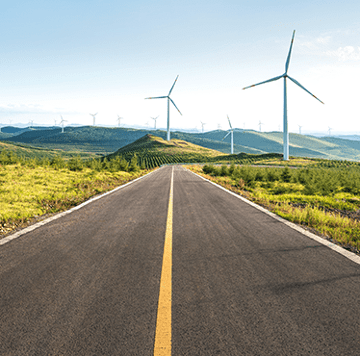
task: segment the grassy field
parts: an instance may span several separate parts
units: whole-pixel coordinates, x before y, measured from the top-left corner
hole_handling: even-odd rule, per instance
[[[282,168],[258,167],[227,165],[219,167],[208,165],[203,166],[195,165],[188,168],[210,180],[223,186],[263,206],[282,217],[323,235],[347,248],[359,253],[360,245],[360,169],[358,164],[341,163],[328,161],[322,162],[322,166],[308,166],[296,169]]]
[[[149,171],[136,169],[132,171],[125,171],[117,169],[104,169],[85,167],[75,169],[71,164],[63,168],[53,165],[36,165],[16,163],[14,164],[0,165],[0,237],[41,217],[68,209],[81,203],[93,196],[110,190],[147,173]]]

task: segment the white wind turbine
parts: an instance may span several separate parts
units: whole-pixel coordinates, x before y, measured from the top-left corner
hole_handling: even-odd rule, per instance
[[[259,125],[258,123],[259,127],[259,131],[261,132],[261,125],[263,124],[259,119]]]
[[[157,119],[159,116],[155,117],[151,117],[154,121],[154,128],[156,131],[156,125]]]
[[[224,137],[222,140],[224,140],[230,133],[231,137],[231,154],[235,153],[234,152],[233,147],[233,131],[234,131],[231,124],[229,117],[230,116],[227,116],[230,127],[230,131],[229,129],[228,132]]]
[[[300,125],[298,125],[299,129],[299,133],[301,136],[301,130],[302,126]]]
[[[118,114],[117,116],[118,118],[117,119],[119,128],[121,125],[121,121],[123,118],[124,117],[120,117]]]
[[[203,123],[201,120],[200,123],[201,121],[202,133],[204,132],[204,127],[206,124],[207,123]]]
[[[93,114],[88,114],[93,117],[93,126],[95,126],[95,118],[97,114],[97,113]]]
[[[67,122],[67,120],[64,120],[62,116],[61,117],[60,125],[62,125],[62,129],[61,133],[64,133],[64,122]]]
[[[279,79],[284,78],[284,97],[283,120],[283,143],[284,155],[283,160],[289,160],[289,134],[288,130],[287,109],[287,93],[286,78],[290,79],[293,82],[297,85],[322,103],[324,104],[323,102],[305,88],[297,81],[289,76],[287,74],[289,66],[292,49],[295,34],[295,30],[294,30],[288,55],[285,67],[285,73],[281,75],[265,81],[243,88],[243,89],[247,89],[255,86],[270,82],[275,81]]]
[[[170,100],[172,104],[173,104],[180,114],[181,115],[182,115],[180,111],[177,107],[174,102],[170,97],[170,95],[174,87],[179,75],[178,75],[175,80],[167,96],[153,97],[149,97],[144,99],[157,99],[166,98],[167,100],[167,141],[170,141]]]
[[[331,136],[331,132],[332,128],[328,126],[328,132],[329,136]]]

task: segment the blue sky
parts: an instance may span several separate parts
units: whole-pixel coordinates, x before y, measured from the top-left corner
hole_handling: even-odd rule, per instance
[[[70,123],[92,124],[90,113],[98,112],[96,123],[100,125],[117,125],[117,115],[123,116],[123,125],[154,125],[150,117],[158,116],[158,127],[166,127],[166,100],[144,100],[144,97],[166,95],[178,74],[179,78],[171,96],[184,116],[171,107],[171,127],[184,129],[201,128],[200,121],[206,122],[205,129],[227,129],[227,114],[235,127],[258,130],[261,119],[263,131],[282,130],[283,89],[281,80],[243,91],[243,87],[283,74],[293,29],[296,33],[289,74],[326,103],[321,104],[292,83],[288,83],[288,111],[290,132],[298,132],[300,124],[303,132],[326,132],[330,126],[333,132],[360,132],[358,85],[360,77],[360,2],[356,1],[158,1],[84,1],[74,0],[18,1],[2,1],[0,76],[0,124],[27,123],[33,119],[35,125],[51,125],[62,116]]]

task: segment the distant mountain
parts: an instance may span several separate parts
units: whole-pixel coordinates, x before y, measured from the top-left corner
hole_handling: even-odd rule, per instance
[[[93,126],[84,126],[80,127],[66,127],[63,134],[60,127],[41,128],[35,127],[12,133],[0,133],[0,140],[9,142],[27,144],[33,146],[46,148],[107,154],[114,152],[121,148],[130,144],[147,134],[153,135],[166,139],[166,132],[162,130],[142,130],[120,127],[109,128]],[[335,137],[317,137],[290,133],[290,156],[345,160],[360,160],[360,141]],[[251,154],[278,153],[282,155],[283,149],[282,142],[283,132],[263,132],[234,129],[234,153],[241,152]],[[172,138],[186,141],[210,149],[220,151],[224,153],[230,153],[230,137],[223,139],[228,131],[216,130],[203,133],[193,133],[177,131],[170,134]]]

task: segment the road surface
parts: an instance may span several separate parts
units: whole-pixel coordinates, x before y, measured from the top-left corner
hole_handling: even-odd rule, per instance
[[[20,237],[0,247],[0,355],[162,355],[282,355],[360,355],[360,265],[294,230],[275,219],[180,167],[164,167],[142,179]],[[163,312],[172,314],[162,320],[156,318]],[[155,339],[160,340],[160,351],[155,348]],[[162,328],[171,332],[161,337]],[[165,304],[160,303],[162,292],[165,296]]]

